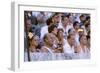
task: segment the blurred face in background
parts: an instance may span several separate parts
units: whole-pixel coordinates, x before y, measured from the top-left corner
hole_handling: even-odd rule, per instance
[[[69,21],[68,17],[65,17],[64,20],[62,20],[63,25],[66,26],[68,25]]]
[[[81,15],[80,19],[82,23],[83,22],[85,21],[85,15]]]
[[[32,24],[30,19],[27,19],[26,22],[26,30],[28,31],[32,28]]]
[[[75,42],[75,37],[72,33],[70,36],[70,38],[68,38],[68,41],[71,46],[74,46]]]
[[[58,14],[56,15],[52,18],[53,23],[59,23],[60,19],[59,15]]]
[[[46,36],[45,43],[50,46],[53,46],[53,39],[51,34],[46,34]]]
[[[37,47],[39,43],[39,37],[35,35],[33,38],[32,43],[33,46]]]
[[[85,35],[82,35],[80,39],[80,44],[87,45],[87,39]]]
[[[69,19],[69,23],[73,23],[73,14],[70,14]]]
[[[80,24],[78,22],[75,27],[75,30],[78,30],[80,28]]]
[[[55,27],[52,32],[53,33],[56,35],[57,35],[57,31],[58,31],[57,27]]]

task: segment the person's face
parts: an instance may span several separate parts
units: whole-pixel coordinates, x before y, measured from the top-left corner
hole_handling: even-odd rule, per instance
[[[77,25],[76,24],[75,28],[77,31],[80,27],[78,22]]]
[[[83,22],[85,20],[85,16],[84,16],[79,19]]]
[[[70,20],[66,17],[65,17],[62,23],[64,24],[62,25],[68,25],[69,21]]]
[[[27,20],[26,23],[27,31],[31,30],[29,29],[32,28],[31,20]]]
[[[58,28],[57,30],[56,26],[53,31],[54,34],[57,35]]]
[[[37,41],[39,40],[38,36],[35,36],[32,41],[32,46],[33,44],[36,48],[37,47],[39,42]]]
[[[70,29],[72,30],[68,33],[71,34],[75,35],[75,30],[74,29]]]
[[[47,36],[46,43],[50,45],[51,46],[53,46],[53,38],[51,34],[48,34]]]
[[[58,33],[58,37],[61,38],[63,38],[63,31],[60,30]]]
[[[60,19],[59,15],[55,15],[53,18],[53,22],[55,23],[59,23]]]
[[[84,45],[87,45],[87,40],[86,36],[82,36],[80,42],[81,43]]]
[[[72,23],[73,23],[73,16],[71,14],[69,17],[69,22]]]
[[[74,45],[75,43],[75,37],[76,36],[72,35],[69,40],[70,40],[70,45]]]

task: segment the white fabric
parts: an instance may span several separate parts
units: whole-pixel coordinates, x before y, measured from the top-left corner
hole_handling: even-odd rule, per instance
[[[77,33],[75,33],[75,37],[76,45],[79,46],[80,45],[79,38],[79,34]]]
[[[63,45],[65,55],[66,57],[66,59],[73,59],[74,57],[74,53],[75,55],[74,51],[74,47],[71,47],[68,43],[67,41],[64,46]]]
[[[55,59],[54,55],[53,50],[45,46],[43,46],[44,48],[48,50],[48,52],[44,54],[46,54],[46,60],[54,60]],[[43,51],[43,53],[44,53],[44,52]]]
[[[90,57],[90,53],[89,49],[85,47],[84,50],[85,48],[85,52],[84,52],[81,47],[81,51],[78,53],[79,59],[89,59]]]
[[[43,38],[46,33],[48,33],[48,26],[46,25],[42,27],[41,30],[40,35],[41,33],[40,38],[40,39],[44,39]]]
[[[64,53],[54,53],[54,59],[57,60],[65,60],[65,58]]]
[[[34,53],[30,52],[30,60],[33,61],[40,61],[44,58],[42,58],[42,53],[36,52],[32,52]],[[24,54],[24,60],[25,62],[28,61],[28,55],[26,51]]]

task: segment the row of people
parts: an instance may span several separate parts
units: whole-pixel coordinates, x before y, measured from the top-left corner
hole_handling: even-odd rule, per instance
[[[45,34],[45,35],[43,39],[44,42],[43,43],[44,45],[39,48],[39,40],[38,36],[34,35],[31,37],[31,35],[28,36],[30,36],[29,41],[29,51],[31,60],[34,61],[36,60],[37,61],[53,60],[61,60],[76,59],[89,59],[90,57],[90,50],[87,45],[87,40],[86,35],[84,35],[80,36],[79,41],[80,41],[80,45],[78,46],[76,46],[75,41],[75,35],[73,34],[68,35],[67,40],[63,41],[63,42],[61,41],[60,43],[60,40],[56,46],[55,48],[54,43],[53,35],[49,33]],[[26,58],[24,58],[26,62],[28,59],[28,55],[26,50],[25,52],[25,56],[24,57]]]

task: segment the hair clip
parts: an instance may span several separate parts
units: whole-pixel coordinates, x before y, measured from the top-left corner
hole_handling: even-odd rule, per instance
[[[29,32],[28,35],[28,36],[30,40],[33,36],[33,33]]]
[[[79,32],[85,31],[82,29],[78,29],[78,33]]]

